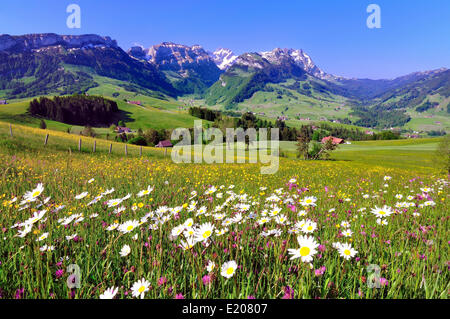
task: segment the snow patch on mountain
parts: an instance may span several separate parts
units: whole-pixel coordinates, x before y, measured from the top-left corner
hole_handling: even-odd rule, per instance
[[[236,60],[238,56],[234,54],[231,50],[223,48],[220,48],[213,52],[209,52],[209,54],[214,61],[218,67],[219,69],[224,70],[228,69]]]
[[[287,58],[291,59],[299,66],[307,72],[317,77],[323,79],[327,79],[333,76],[327,74],[315,65],[310,56],[301,49],[286,49],[276,48],[272,51],[260,52],[261,56],[273,64],[279,64],[282,59]]]

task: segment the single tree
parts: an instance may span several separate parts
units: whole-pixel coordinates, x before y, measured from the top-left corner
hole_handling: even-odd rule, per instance
[[[39,124],[40,129],[46,129],[47,127],[46,123],[42,118],[40,121],[40,126]]]

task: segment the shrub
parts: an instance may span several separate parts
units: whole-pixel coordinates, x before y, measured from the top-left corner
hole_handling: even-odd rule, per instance
[[[147,142],[145,138],[142,136],[138,136],[136,137],[131,139],[127,142],[130,144],[145,146],[147,146]]]
[[[96,137],[97,134],[96,133],[94,129],[90,126],[85,126],[83,130],[79,133],[81,133],[81,135],[91,137]]]

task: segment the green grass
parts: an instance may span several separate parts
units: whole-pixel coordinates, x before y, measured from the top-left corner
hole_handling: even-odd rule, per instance
[[[412,170],[419,169],[435,170],[436,166],[435,160],[437,147],[442,138],[428,138],[426,139],[410,139],[377,141],[361,141],[353,142],[349,145],[339,145],[337,149],[331,153],[331,159],[339,161],[347,161],[353,163],[360,163],[369,164],[373,166],[380,166],[396,168],[407,168]],[[297,149],[296,142],[280,141],[280,149],[289,157],[294,158],[297,154]]]
[[[76,154],[93,153],[94,141],[96,145],[96,154],[107,154],[110,156],[125,156],[125,145],[126,147],[128,156],[140,156],[140,147],[138,146],[97,138],[93,138],[46,129],[32,128],[28,126],[16,125],[12,125],[13,138],[10,137],[9,123],[0,122],[0,148],[12,156],[19,154],[35,154],[39,153],[48,154],[71,153]],[[158,148],[148,147],[142,147],[142,155],[158,158],[164,157],[164,150]],[[78,147],[80,138],[82,142],[81,152],[78,151]],[[49,137],[47,143],[44,148],[45,137],[48,133]],[[110,144],[112,145],[111,154],[109,155]]]

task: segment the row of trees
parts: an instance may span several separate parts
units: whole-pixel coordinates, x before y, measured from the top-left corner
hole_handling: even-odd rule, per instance
[[[288,126],[285,121],[278,119],[274,122],[256,117],[256,115],[250,112],[243,113],[240,117],[229,116],[224,114],[219,111],[214,111],[198,107],[190,107],[189,114],[203,119],[214,118],[213,127],[221,128],[224,133],[226,128],[242,128],[245,130],[249,128],[253,128],[257,129],[262,128],[279,128],[280,140],[285,141],[297,141],[297,138],[300,134],[300,129]],[[370,135],[359,129],[355,128],[348,128],[341,126],[333,126],[326,123],[308,125],[312,131],[311,139],[315,141],[321,141],[323,137],[332,136],[348,140],[358,141],[365,140],[381,140],[396,139],[400,138],[400,134],[389,131],[386,131]]]
[[[216,119],[221,117],[221,115],[220,111],[211,110],[206,108],[198,107],[190,107],[188,111],[188,113],[192,116],[209,121],[215,121]]]

